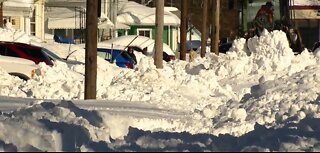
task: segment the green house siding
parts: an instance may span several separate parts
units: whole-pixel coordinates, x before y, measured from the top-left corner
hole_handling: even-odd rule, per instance
[[[120,29],[116,32],[118,32],[118,37],[123,36],[126,34],[126,30],[124,29]]]
[[[140,29],[144,29],[149,30],[152,32],[150,33],[153,40],[154,39],[155,41],[156,35],[156,27],[154,26],[147,26],[135,25],[131,25],[129,30],[119,29],[118,32],[118,36],[121,36],[126,35],[126,30],[128,35],[138,35],[138,30]],[[173,43],[175,43],[175,39],[177,39],[173,37],[174,35],[174,30],[177,30],[178,28],[174,26],[164,26],[163,38],[163,42],[168,45],[169,45],[171,49],[176,50],[172,47],[174,46]]]
[[[153,39],[157,38],[156,37],[156,27],[154,26],[137,26],[133,25],[133,27],[132,25],[128,32],[128,35],[135,35],[139,34],[137,33],[139,29],[150,29],[151,31],[152,40]],[[168,44],[169,46],[169,40],[172,40],[170,39],[169,38],[169,27],[167,26],[164,27],[163,39],[164,43]]]

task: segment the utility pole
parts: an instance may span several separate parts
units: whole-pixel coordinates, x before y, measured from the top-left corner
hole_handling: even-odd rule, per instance
[[[217,54],[215,55],[219,55],[219,39],[220,19],[220,0],[213,0],[212,3],[212,14],[215,14],[212,16],[211,25],[211,52]]]
[[[188,0],[181,0],[181,17],[180,34],[180,60],[186,60],[186,49],[187,51],[186,45],[187,29],[188,23],[187,19],[188,13]]]
[[[214,30],[215,32],[215,26],[214,28],[215,22],[215,2],[213,2],[217,0],[211,0],[211,12],[212,16],[211,16],[210,31],[210,52],[213,53],[214,53],[214,41],[215,35],[213,34],[215,34]]]
[[[87,99],[96,99],[96,92],[97,72],[97,26],[98,20],[97,18],[98,0],[87,0],[86,5],[87,10],[86,13],[86,32],[85,51],[86,49],[85,58],[85,94],[84,98]]]
[[[202,20],[202,26],[201,41],[201,56],[202,58],[205,57],[206,52],[207,36],[207,24],[208,8],[208,0],[203,0],[203,5]]]
[[[164,0],[157,0],[156,3],[156,28],[157,30],[155,44],[155,56],[154,63],[156,66],[156,68],[161,69],[163,68],[163,34],[164,16]]]
[[[0,28],[3,28],[4,27],[3,18],[3,2],[0,2]]]
[[[219,55],[219,49],[220,33],[220,0],[216,0],[216,4],[215,19],[215,37],[214,41],[215,40],[214,47],[215,51],[214,49],[216,55]]]

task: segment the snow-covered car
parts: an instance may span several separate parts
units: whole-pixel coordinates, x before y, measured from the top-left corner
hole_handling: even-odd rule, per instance
[[[13,57],[5,56],[1,56],[0,54],[0,67],[6,71],[11,75],[16,76],[24,80],[28,80],[36,76],[36,75],[40,75],[40,70],[38,65],[36,65],[33,61],[26,59]]]
[[[121,50],[127,49],[128,47],[132,47],[135,51],[144,52],[145,55],[149,56],[153,56],[155,52],[155,40],[151,39],[152,38],[136,35],[130,35],[126,36],[122,36],[112,39],[98,43],[98,48],[120,49]],[[163,59],[168,62],[168,61],[175,60],[175,54],[172,50],[167,44],[163,43]],[[145,52],[143,51],[145,48]]]
[[[68,55],[68,57],[66,58],[62,58],[58,55],[44,47],[42,47],[42,52],[48,57],[49,57],[50,60],[54,61],[58,61],[66,63],[69,66],[80,64],[84,64],[84,63],[79,61],[73,60],[71,60],[67,59],[72,53]]]
[[[59,61],[64,62],[69,65],[82,64],[84,63],[76,61],[71,60],[63,59],[54,53],[43,47],[33,45],[24,43],[16,42],[12,42],[0,41],[0,55],[14,57],[18,57],[31,60],[38,64],[41,62],[45,62],[48,65],[52,66],[54,65],[53,61]]]

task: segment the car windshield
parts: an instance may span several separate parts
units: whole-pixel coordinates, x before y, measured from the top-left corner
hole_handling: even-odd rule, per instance
[[[59,56],[45,48],[42,48],[42,51],[46,54],[53,60],[61,60],[62,62],[63,59],[59,57]]]

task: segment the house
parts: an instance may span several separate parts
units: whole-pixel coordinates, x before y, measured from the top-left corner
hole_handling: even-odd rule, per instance
[[[117,20],[117,24],[126,25],[130,27],[128,28],[119,29],[117,34],[118,36],[127,35],[139,35],[147,37],[154,39],[156,38],[156,25],[155,21],[156,17],[156,9],[142,5],[132,1],[129,1],[123,5],[118,12]],[[180,19],[174,14],[170,12],[165,10],[164,13],[164,25],[163,42],[169,45],[172,50],[176,51],[178,48],[179,37],[179,33]]]
[[[3,14],[3,20],[12,24],[12,28],[19,30],[25,31],[26,33],[34,35],[38,34],[35,27],[36,20],[35,19],[34,10],[35,12],[34,0],[17,0],[13,1],[1,0],[0,1],[3,5],[2,16]]]
[[[220,38],[227,38],[231,36],[231,34],[239,34],[242,29],[239,28],[241,23],[238,18],[241,18],[240,12],[242,7],[242,4],[249,0],[221,0],[220,24],[221,25],[220,30]],[[188,13],[189,25],[189,29],[194,29],[191,34],[193,34],[191,40],[199,40],[201,35],[202,19],[203,5],[204,5],[202,0],[165,0],[165,6],[169,7],[173,7],[177,8],[181,11],[181,2],[188,2]],[[207,32],[207,37],[209,37],[209,32],[211,31],[210,26],[211,21],[214,16],[212,12],[212,5],[211,3],[215,0],[209,0],[208,7],[208,21],[207,25],[208,27]],[[156,0],[130,0],[152,7],[156,6]],[[190,40],[190,32],[187,35],[187,40]]]
[[[45,39],[49,40],[52,39],[52,35],[58,35],[62,37],[75,39],[76,41],[81,43],[84,42],[85,37],[86,15],[86,0],[47,0],[45,9],[44,13],[45,19],[45,32],[51,35],[46,35],[51,37]],[[111,35],[109,30],[113,28],[114,24],[108,17],[109,12],[108,11],[110,7],[110,0],[101,0],[101,16],[98,21],[99,37],[101,38],[107,35]],[[107,32],[107,34],[104,33]]]
[[[295,0],[293,4],[290,8],[291,11],[293,15],[293,23],[299,30],[304,44],[307,48],[312,49],[314,43],[320,41],[320,1],[313,1],[299,0]]]

